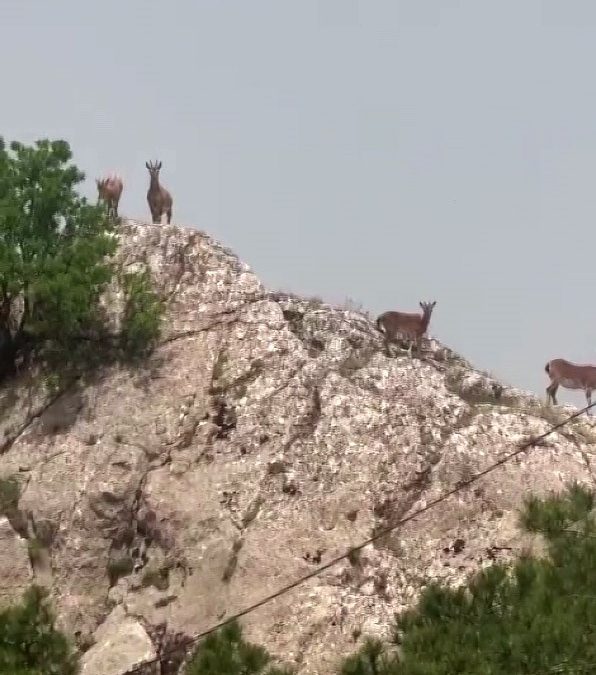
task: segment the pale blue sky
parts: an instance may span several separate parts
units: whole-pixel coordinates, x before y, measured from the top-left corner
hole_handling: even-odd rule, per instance
[[[419,300],[438,300],[430,332],[506,381],[544,394],[546,360],[555,356],[596,363],[596,312],[593,304],[596,238],[596,3],[585,0],[236,0],[99,0],[2,0],[0,4],[2,83],[1,132],[7,140],[63,137],[71,143],[78,165],[89,174],[85,190],[95,197],[93,177],[111,168],[122,172],[126,183],[120,212],[131,217],[148,218],[146,159],[162,159],[162,179],[174,196],[174,222],[202,228],[236,251],[271,286],[341,301],[349,295],[375,313],[388,309],[416,310]],[[582,394],[561,392],[561,399],[582,404]]]

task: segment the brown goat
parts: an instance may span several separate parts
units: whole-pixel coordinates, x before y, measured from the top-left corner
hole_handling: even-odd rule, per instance
[[[549,361],[545,366],[545,370],[551,380],[551,384],[546,388],[547,396],[547,404],[552,400],[553,404],[557,406],[556,393],[559,386],[567,389],[574,390],[580,389],[584,391],[588,405],[591,405],[591,393],[596,387],[596,366],[590,365],[581,365],[575,364],[563,359],[558,358]],[[590,409],[586,412],[590,415]]]
[[[107,205],[108,217],[112,216],[117,219],[118,215],[118,206],[123,189],[123,183],[121,177],[115,174],[111,174],[103,179],[96,179],[96,181],[98,192],[98,203],[103,200]]]
[[[427,331],[433,309],[436,305],[436,301],[431,302],[419,302],[422,311],[422,315],[411,313],[392,311],[385,312],[378,317],[376,321],[376,325],[379,331],[385,335],[385,343],[388,351],[389,343],[396,341],[400,337],[411,342],[408,351],[409,356],[411,357],[413,344],[415,343],[418,351],[420,346],[420,341]]]
[[[152,163],[145,162],[150,175],[150,185],[147,194],[147,199],[151,213],[153,223],[162,223],[162,214],[166,214],[168,224],[170,223],[172,214],[172,197],[168,190],[159,184],[159,172],[162,165],[161,161]]]

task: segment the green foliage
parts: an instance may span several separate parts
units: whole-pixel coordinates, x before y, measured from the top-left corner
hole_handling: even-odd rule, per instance
[[[594,501],[593,492],[574,484],[562,494],[540,499],[534,497],[528,498],[520,520],[529,531],[545,534],[549,555],[542,558],[523,556],[511,567],[495,564],[470,578],[467,584],[455,589],[433,583],[424,590],[417,606],[396,618],[393,652],[380,650],[378,643],[368,643],[362,650],[345,661],[341,671],[342,675],[497,675],[545,673],[549,672],[572,673],[594,672],[596,660],[596,524],[591,513]]]
[[[75,675],[78,668],[76,655],[65,636],[55,629],[53,616],[47,605],[45,590],[34,586],[26,592],[22,603],[4,610],[0,612],[0,673],[8,675]]]
[[[69,364],[76,368],[99,365],[113,346],[97,349],[110,343],[104,331],[104,317],[99,302],[100,295],[115,274],[112,257],[118,245],[113,233],[114,223],[107,218],[103,207],[92,205],[76,191],[85,176],[72,162],[72,154],[68,143],[62,140],[40,140],[29,146],[13,141],[8,148],[0,137],[0,377],[15,372],[16,359],[21,354],[42,349],[45,360],[52,367]],[[161,304],[151,289],[148,274],[130,274],[124,279],[127,304],[120,347],[132,356],[141,356],[152,345],[158,333]]]
[[[15,320],[17,298],[23,298],[24,312],[20,320],[19,332],[63,343],[89,325],[93,319],[99,294],[113,273],[105,258],[115,250],[115,241],[109,235],[110,226],[99,208],[91,205],[75,191],[85,176],[71,161],[72,155],[69,145],[64,141],[39,140],[31,147],[14,141],[7,150],[4,143],[0,144],[0,303],[10,307],[11,316]]]
[[[159,336],[163,311],[163,303],[157,293],[153,290],[149,272],[145,270],[142,272],[126,274],[123,279],[123,284],[126,297],[126,303],[121,332],[121,346],[126,357],[134,360],[144,356],[150,351],[155,344]]]
[[[17,508],[20,495],[20,487],[17,480],[14,476],[10,476],[7,478],[0,478],[0,515],[8,515],[15,511]]]
[[[377,640],[367,639],[359,652],[347,658],[343,664],[340,671],[341,675],[376,675],[389,665],[390,661],[385,653],[385,649],[383,643]]]
[[[250,644],[243,639],[241,627],[236,620],[229,623],[217,632],[210,634],[199,644],[190,662],[186,667],[185,675],[291,675],[291,671],[272,667],[266,668],[272,658],[264,648]]]
[[[594,506],[594,493],[575,483],[568,486],[565,500],[556,495],[550,495],[542,500],[532,495],[525,500],[525,508],[521,516],[521,522],[525,529],[534,533],[546,533],[552,543],[560,532],[567,530],[574,523],[579,522],[588,527],[592,522],[589,518],[590,513]]]
[[[43,554],[43,545],[37,538],[33,537],[34,538],[29,539],[27,543],[28,551],[30,560],[32,565],[40,564]]]
[[[134,568],[134,563],[132,559],[129,555],[122,555],[122,556],[112,559],[108,562],[107,569],[110,585],[114,585],[121,577],[131,574]]]

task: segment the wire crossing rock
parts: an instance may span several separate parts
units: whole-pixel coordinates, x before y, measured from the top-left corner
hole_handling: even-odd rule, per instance
[[[423,357],[387,356],[374,322],[361,313],[282,293],[270,293],[235,255],[200,231],[126,221],[120,225],[118,263],[123,271],[148,267],[167,307],[161,344],[141,367],[110,366],[57,392],[48,390],[41,375],[26,373],[0,390],[0,503],[4,514],[2,537],[19,556],[0,556],[0,601],[7,602],[32,580],[50,587],[60,626],[72,634],[81,648],[85,675],[121,674],[144,660],[157,657],[154,673],[174,673],[182,658],[158,660],[175,646],[311,570],[458,484],[564,416],[563,408],[546,408],[535,397],[497,382],[434,339],[423,341]],[[244,619],[247,639],[260,643],[303,675],[332,672],[338,658],[357,647],[361,635],[386,636],[394,612],[414,603],[423,584],[433,577],[457,584],[472,570],[518,553],[523,546],[540,546],[519,533],[516,512],[525,493],[561,489],[570,478],[590,483],[596,431],[589,420],[581,418],[441,506]],[[120,328],[123,295],[116,282],[103,299],[115,333]],[[18,500],[3,497],[2,486],[13,475],[21,485]]]

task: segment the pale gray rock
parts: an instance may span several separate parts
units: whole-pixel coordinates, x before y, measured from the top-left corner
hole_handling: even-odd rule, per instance
[[[6,517],[0,517],[0,604],[5,605],[20,600],[24,591],[31,583],[33,576],[29,559],[27,541],[16,533]]]
[[[175,636],[200,632],[303,575],[441,495],[546,429],[572,409],[552,408],[478,370],[431,335],[421,358],[387,357],[372,319],[358,312],[266,290],[248,267],[202,232],[126,221],[121,226],[119,260],[124,270],[148,266],[168,306],[161,344],[141,368],[110,366],[56,394],[32,373],[0,390],[0,476],[18,475],[23,485],[19,508],[34,532],[42,531],[51,566],[49,584],[61,626],[79,638],[90,635],[96,642],[83,657],[87,675],[96,664],[112,662],[110,673],[121,675],[134,662],[167,648]],[[593,421],[582,418],[400,529],[243,619],[248,638],[265,645],[277,658],[297,666],[301,675],[332,672],[337,659],[358,647],[358,634],[388,635],[394,612],[412,604],[429,578],[459,584],[469,572],[539,544],[518,531],[517,514],[524,495],[561,489],[572,478],[592,485],[596,432]],[[104,298],[115,332],[119,326],[123,295],[116,282]],[[8,538],[24,565],[14,587],[19,590],[33,575],[21,554],[26,543]],[[0,579],[13,574],[15,557],[0,555]]]
[[[81,675],[121,675],[137,665],[156,657],[156,653],[148,634],[139,622],[127,616],[121,607],[116,607],[96,631],[96,642],[84,655],[81,661]]]

